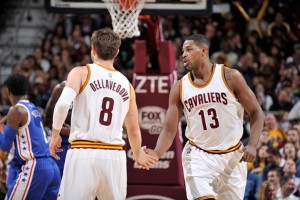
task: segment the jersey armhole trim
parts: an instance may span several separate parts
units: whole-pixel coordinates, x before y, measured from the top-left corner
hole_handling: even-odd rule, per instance
[[[221,69],[222,78],[223,82],[224,83],[226,87],[233,96],[235,99],[236,97],[233,91],[230,87],[226,79],[225,74],[225,68],[224,64],[222,64]]]
[[[77,96],[84,90],[88,83],[90,79],[91,73],[90,65],[88,64],[86,64],[86,65],[88,72],[86,79],[82,87],[81,87]]]

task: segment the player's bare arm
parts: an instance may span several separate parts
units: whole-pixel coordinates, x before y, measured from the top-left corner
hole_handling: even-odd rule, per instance
[[[65,86],[65,82],[60,82],[62,83],[57,84],[54,88],[46,106],[44,114],[44,120],[45,126],[50,127],[51,127],[52,123],[52,118],[54,110],[55,105],[57,102]],[[65,123],[62,128],[60,134],[67,136],[70,134],[70,125],[69,125]],[[67,121],[70,117],[70,114],[68,114],[67,119]]]
[[[50,127],[51,127],[52,123],[52,118],[55,105],[59,98],[65,85],[66,84],[61,83],[57,85],[56,85],[53,90],[51,95],[47,103],[44,114],[44,120],[45,126]]]
[[[13,128],[13,129],[18,130],[19,127],[24,126],[28,119],[28,113],[26,109],[20,106],[16,105],[12,107],[11,107],[7,115],[7,125],[8,125]]]
[[[250,118],[250,138],[248,144],[245,148],[245,152],[242,160],[245,161],[250,162],[254,160],[256,155],[256,146],[260,137],[263,128],[264,120],[264,114],[256,98],[256,97],[252,91],[248,86],[245,80],[240,72],[234,69],[230,69],[225,66],[225,77],[227,82],[239,101],[246,111]]]
[[[136,103],[136,99],[133,87],[130,85],[131,89],[131,93],[130,104],[129,110],[126,116],[124,121],[127,131],[129,142],[133,152],[133,156],[136,162],[144,168],[149,169],[149,166],[153,165],[158,159],[154,156],[145,153],[141,145],[142,142],[140,128],[138,122],[138,111]]]
[[[84,84],[87,79],[88,74],[88,70],[87,66],[79,66],[74,68],[73,68],[68,75],[67,80],[66,87],[72,88],[76,93],[77,94],[79,94],[80,90]]]
[[[169,104],[165,120],[163,129],[160,135],[159,136],[156,146],[154,150],[157,153],[158,157],[159,157],[170,148],[172,144],[178,129],[178,124],[183,113],[183,109],[182,104],[180,98],[180,81],[177,81],[172,87],[170,92],[169,99]]]
[[[80,66],[72,69],[68,75],[67,80],[67,82],[65,87],[63,90],[63,94],[65,90],[69,90],[70,89],[75,92],[75,96],[72,100],[79,94],[80,90],[84,84],[86,80],[88,74],[88,70],[86,66]],[[64,121],[63,122],[59,122],[61,123],[61,127],[57,127],[60,129],[58,131],[57,128],[53,127],[52,131],[52,135],[57,136],[58,136],[61,129]],[[63,120],[65,120],[67,116],[67,112],[66,111],[64,118]],[[71,104],[71,102],[67,102],[70,104]],[[60,97],[61,99],[61,96]],[[68,108],[69,110],[69,107]]]
[[[69,108],[72,102],[78,94],[80,91],[86,80],[88,74],[88,70],[87,67],[76,67],[72,69],[68,75],[67,80],[66,86],[65,86],[61,95],[55,106],[53,116],[53,121],[51,138],[50,143],[50,152],[53,157],[57,159],[60,159],[58,155],[55,153],[63,151],[60,149],[62,140],[59,134],[60,133],[68,113]]]
[[[12,106],[9,110],[7,114],[7,123],[6,125],[8,126],[15,131],[15,132],[27,122],[28,118],[28,114],[26,109],[20,106],[15,105],[17,106]],[[1,148],[0,151],[0,157],[3,162],[7,157],[9,152],[3,151]],[[12,134],[11,132],[4,132],[4,134]],[[11,143],[13,143],[13,139],[11,138],[12,139]],[[3,130],[5,131],[5,129]],[[7,130],[9,130],[8,128]],[[12,133],[14,134],[16,133]]]

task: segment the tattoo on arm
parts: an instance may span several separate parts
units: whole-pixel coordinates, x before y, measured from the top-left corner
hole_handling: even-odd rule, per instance
[[[231,75],[230,70],[226,70],[225,68],[225,73],[224,74],[227,82],[230,82],[231,78]]]
[[[226,81],[228,85],[234,93],[236,92],[233,85],[232,80],[232,75],[233,71],[229,69],[226,69],[225,67],[224,71],[225,81]]]

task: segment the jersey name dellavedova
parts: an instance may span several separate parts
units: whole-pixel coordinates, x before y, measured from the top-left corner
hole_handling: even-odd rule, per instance
[[[206,104],[211,103],[220,103],[226,105],[227,105],[228,102],[226,93],[222,92],[221,93],[217,92],[209,92],[207,93],[199,94],[192,97],[184,101],[184,104],[186,108],[189,112],[195,107],[198,105]]]
[[[114,91],[120,95],[123,99],[123,103],[124,102],[129,99],[129,94],[126,90],[125,88],[124,88],[119,84],[109,80],[102,79],[98,80],[100,79],[94,81],[89,84],[91,88],[94,92],[100,89],[109,89]]]
[[[98,148],[107,145],[115,147],[115,145],[122,146],[126,143],[123,137],[123,122],[129,109],[131,95],[130,94],[131,85],[128,79],[120,72],[116,70],[112,70],[96,64],[87,64],[88,74],[85,82],[80,92],[74,100],[73,105],[71,121],[72,121],[71,132],[69,138],[69,143],[80,140],[93,142],[88,144],[80,142],[80,145],[96,147]]]

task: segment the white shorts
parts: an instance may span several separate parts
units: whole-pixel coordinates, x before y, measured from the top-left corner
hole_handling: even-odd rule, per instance
[[[59,193],[58,199],[65,200],[95,200],[95,196],[100,200],[106,200],[110,199],[119,200],[123,200],[126,198],[127,186],[126,154],[123,150],[86,149],[69,149],[67,153],[63,175]]]
[[[208,153],[195,147],[188,143],[187,143],[184,148],[182,155],[183,168],[187,194],[188,200],[200,198],[214,198],[220,200],[227,200],[232,199],[236,200],[243,199],[245,190],[247,174],[247,162],[239,162],[243,154],[237,150],[229,153],[221,154],[216,154]],[[239,147],[243,149],[243,146]]]

